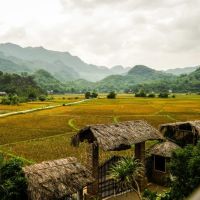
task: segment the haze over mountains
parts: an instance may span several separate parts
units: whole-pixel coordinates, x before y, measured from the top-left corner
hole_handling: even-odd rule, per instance
[[[121,66],[115,66],[110,69],[106,67],[89,64],[86,63],[76,56],[72,56],[69,52],[60,52],[56,51],[48,50],[42,47],[29,47],[23,48],[17,45],[10,43],[6,43],[4,44],[0,44],[0,59],[4,59],[9,61],[15,63],[15,67],[14,68],[9,64],[10,67],[7,68],[7,71],[11,71],[16,72],[22,71],[33,72],[39,69],[43,69],[48,71],[58,79],[62,81],[67,81],[74,80],[82,78],[91,81],[97,81],[102,79],[109,75],[114,74],[122,74],[127,72],[130,68],[124,68]],[[1,64],[0,69],[2,69]],[[4,69],[5,72],[5,68]]]
[[[104,66],[98,66],[91,64],[86,63],[78,57],[74,56],[67,52],[63,52],[48,50],[42,47],[26,47],[24,48],[18,45],[10,43],[0,44],[0,70],[8,72],[16,72],[14,73],[24,72],[33,73],[39,69],[43,69],[49,72],[59,80],[63,82],[75,80],[80,79],[84,79],[90,81],[98,81],[103,79],[110,75],[120,75],[125,74],[132,68],[128,67],[126,68],[120,65],[112,67],[110,69]],[[171,73],[177,75],[185,73],[190,73],[196,69],[197,69],[196,65],[195,67],[191,67],[166,70],[167,73]]]
[[[180,90],[181,84],[187,83],[189,84],[192,80],[192,84],[188,90],[195,84],[195,88],[198,88],[199,81],[199,70],[197,71],[198,66],[189,67],[183,68],[171,69],[164,71],[158,71],[143,65],[137,65],[131,68],[125,68],[120,65],[110,68],[88,64],[83,61],[78,57],[74,56],[67,52],[63,52],[48,50],[42,47],[28,47],[24,48],[12,43],[7,43],[3,44],[0,44],[0,71],[11,73],[16,73],[21,74],[22,72],[26,72],[31,75],[33,75],[35,80],[40,87],[45,90],[53,90],[56,92],[83,92],[89,90],[96,90],[104,92],[111,91],[111,90],[120,91],[131,89],[131,90],[140,84],[150,84],[156,85],[156,88],[160,88],[163,83],[171,85],[171,88],[177,88],[174,86],[179,85],[178,91]],[[185,74],[187,75],[180,75]]]

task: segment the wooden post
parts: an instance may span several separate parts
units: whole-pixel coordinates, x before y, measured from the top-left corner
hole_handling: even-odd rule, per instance
[[[142,143],[135,144],[135,158],[139,160],[140,160],[140,161],[143,165],[145,168],[145,142],[140,142]],[[138,180],[139,185],[142,191],[143,189],[144,191],[144,189],[146,185],[147,179],[145,175],[145,171],[144,173],[144,176]]]
[[[83,189],[82,189],[78,191],[77,192],[77,200],[83,200]]]
[[[87,191],[89,196],[97,197],[100,195],[98,194],[99,188],[99,147],[97,143],[95,142],[96,143],[91,143],[88,148],[88,165],[89,171],[90,169],[95,180],[92,184],[87,187]]]

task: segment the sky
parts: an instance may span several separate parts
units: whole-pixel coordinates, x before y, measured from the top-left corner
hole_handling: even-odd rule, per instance
[[[186,67],[200,64],[200,0],[0,0],[0,43],[4,43],[9,42],[18,44],[24,47],[29,46],[41,46],[52,50],[67,51],[74,55],[78,56],[87,63],[110,67],[116,65],[120,65],[132,67],[137,64],[143,64],[158,70],[180,67]]]

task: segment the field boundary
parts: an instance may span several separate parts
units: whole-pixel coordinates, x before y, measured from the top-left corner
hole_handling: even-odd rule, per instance
[[[68,132],[66,133],[54,135],[43,137],[35,138],[33,139],[23,140],[15,142],[8,143],[2,144],[1,143],[0,148],[3,147],[10,145],[13,145],[26,142],[30,142],[39,140],[43,140],[52,138],[56,137],[63,136],[70,134],[77,133],[75,132]],[[2,151],[1,148],[0,151]]]

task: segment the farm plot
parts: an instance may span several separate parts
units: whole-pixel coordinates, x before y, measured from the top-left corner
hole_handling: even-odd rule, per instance
[[[9,117],[0,119],[0,150],[19,156],[23,157],[34,162],[41,162],[39,161],[61,158],[69,156],[76,156],[81,162],[86,163],[86,152],[87,144],[83,144],[78,148],[72,147],[70,144],[71,137],[81,128],[89,124],[112,123],[129,120],[137,120],[142,119],[147,121],[157,128],[162,123],[174,122],[182,120],[189,120],[200,119],[200,95],[194,95],[189,97],[185,95],[179,95],[174,99],[160,99],[156,98],[152,99],[144,98],[135,98],[131,95],[118,95],[118,99],[109,100],[102,97],[94,100],[71,106],[64,106],[57,108],[30,113],[23,115]],[[133,150],[122,152],[101,152],[100,157],[102,161],[111,155],[116,154],[131,155]],[[147,146],[153,144],[149,142]]]

